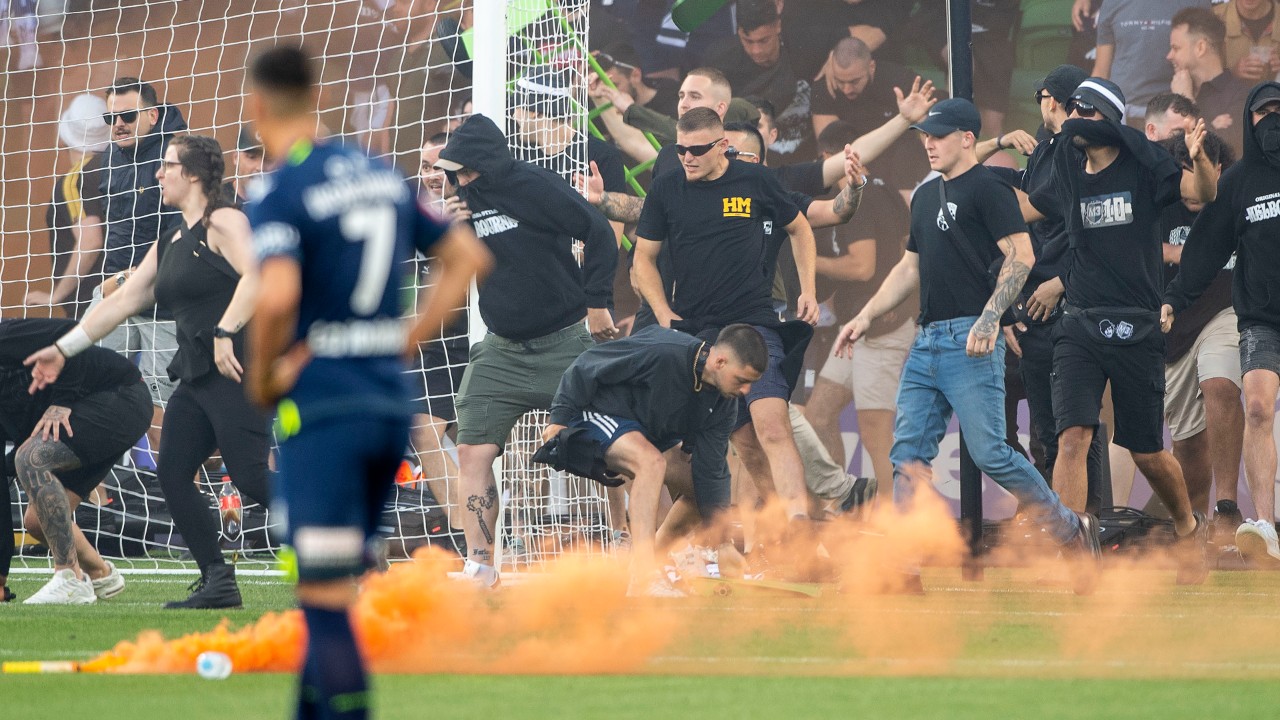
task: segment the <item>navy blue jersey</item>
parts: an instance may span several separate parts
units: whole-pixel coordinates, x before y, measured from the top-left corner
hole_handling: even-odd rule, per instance
[[[283,165],[265,177],[246,208],[259,258],[288,257],[301,267],[302,290],[295,336],[305,340],[314,357],[288,396],[298,407],[303,419],[337,415],[356,410],[405,415],[411,411],[401,355],[405,337],[401,289],[415,248],[427,254],[446,229],[418,201],[397,170],[348,146],[322,142],[296,145]]]

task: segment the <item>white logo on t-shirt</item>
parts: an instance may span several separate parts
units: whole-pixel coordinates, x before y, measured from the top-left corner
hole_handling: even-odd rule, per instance
[[[945,231],[949,231],[949,218],[953,218],[957,217],[958,207],[955,203],[948,202],[947,207],[949,215],[943,213],[940,207],[936,222],[939,229]]]

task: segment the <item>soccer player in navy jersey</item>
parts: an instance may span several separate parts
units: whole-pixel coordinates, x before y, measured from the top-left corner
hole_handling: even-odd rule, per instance
[[[423,210],[397,171],[353,148],[316,138],[317,71],[301,47],[284,45],[262,52],[250,66],[249,110],[273,167],[247,205],[261,266],[261,292],[251,326],[247,389],[252,399],[265,406],[276,405],[282,476],[276,498],[286,511],[286,533],[298,560],[298,596],[309,634],[298,697],[298,718],[366,718],[369,712],[366,675],[347,614],[357,595],[356,579],[366,568],[366,549],[407,444],[412,407],[405,372],[405,357],[444,324],[453,309],[462,306],[471,276],[488,268],[489,256],[465,224],[446,227]],[[433,293],[413,328],[405,327],[400,306],[401,275],[414,248],[437,258],[444,266]]]

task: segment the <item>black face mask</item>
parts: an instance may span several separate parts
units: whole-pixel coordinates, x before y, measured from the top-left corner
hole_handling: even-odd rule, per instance
[[[1254,126],[1253,131],[1256,139],[1268,160],[1275,165],[1280,166],[1280,114],[1272,113],[1259,120]]]

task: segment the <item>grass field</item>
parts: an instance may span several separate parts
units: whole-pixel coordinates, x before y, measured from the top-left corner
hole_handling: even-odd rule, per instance
[[[1096,597],[1081,599],[1058,587],[1042,585],[1031,570],[994,570],[980,583],[964,583],[956,570],[928,571],[925,598],[826,596],[812,600],[764,596],[629,602],[622,617],[650,623],[659,615],[676,631],[632,671],[616,675],[379,674],[375,679],[377,718],[467,717],[560,718],[721,717],[744,718],[873,716],[877,718],[1199,718],[1274,713],[1280,697],[1280,573],[1217,572],[1203,588],[1174,588],[1170,572],[1125,569],[1109,573]],[[293,679],[286,674],[237,674],[225,681],[205,681],[193,675],[0,676],[0,713],[7,717],[55,718],[80,713],[103,719],[289,718]],[[185,579],[130,576],[126,594],[95,606],[42,608],[0,604],[0,659],[86,659],[145,629],[159,629],[167,638],[211,629],[223,616],[235,627],[249,624],[265,611],[288,609],[292,598],[285,584],[257,578],[241,581],[247,609],[230,612],[164,612],[158,604],[183,594]],[[515,587],[483,601],[500,614],[533,600]],[[23,598],[35,591],[43,578],[17,574],[10,583]],[[433,647],[434,655],[467,657],[468,647]],[[571,633],[548,621],[546,643]]]

